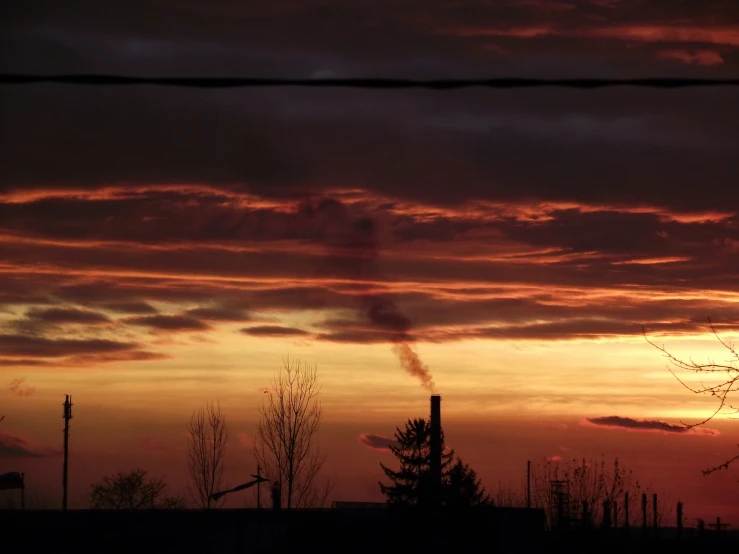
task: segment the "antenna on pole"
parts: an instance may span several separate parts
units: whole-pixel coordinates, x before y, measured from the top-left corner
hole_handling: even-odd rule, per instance
[[[68,487],[68,457],[69,435],[69,421],[72,417],[72,406],[71,395],[65,395],[65,401],[63,405],[63,411],[64,427],[63,431],[64,435],[63,478],[63,491],[62,508],[65,512],[67,509]]]

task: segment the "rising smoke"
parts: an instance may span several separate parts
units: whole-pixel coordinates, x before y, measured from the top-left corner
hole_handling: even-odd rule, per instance
[[[302,206],[301,213],[317,220],[322,230],[322,240],[327,249],[327,254],[324,265],[325,270],[344,276],[364,285],[359,294],[359,308],[367,322],[375,329],[383,331],[393,343],[393,351],[398,358],[402,368],[411,375],[419,379],[423,387],[431,392],[435,392],[435,385],[429,368],[420,359],[413,347],[414,339],[411,334],[411,322],[400,310],[391,296],[373,291],[372,284],[381,280],[378,263],[379,245],[375,220],[369,217],[353,215],[343,203],[334,199],[321,199],[317,202],[309,200]]]

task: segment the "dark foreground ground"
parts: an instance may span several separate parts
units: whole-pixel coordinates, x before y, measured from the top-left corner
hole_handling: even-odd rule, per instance
[[[446,554],[461,552],[565,552],[572,554],[583,552],[648,552],[652,553],[713,552],[720,553],[739,552],[739,544],[734,533],[705,532],[701,537],[693,530],[685,530],[681,539],[676,539],[674,530],[649,531],[645,536],[640,530],[572,531],[564,533],[544,532],[544,513],[538,510],[494,508],[467,512],[419,513],[396,513],[383,510],[312,510],[278,514],[269,511],[237,510],[197,511],[193,510],[120,512],[83,510],[61,511],[0,511],[0,552],[107,553],[137,553],[220,554],[288,552],[348,552]]]

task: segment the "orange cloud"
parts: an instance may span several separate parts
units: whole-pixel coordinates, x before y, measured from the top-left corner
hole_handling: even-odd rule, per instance
[[[8,389],[9,390],[18,396],[24,397],[26,396],[30,396],[36,391],[35,387],[27,386],[22,386],[26,379],[22,378],[18,378],[20,379],[15,379],[10,382]]]

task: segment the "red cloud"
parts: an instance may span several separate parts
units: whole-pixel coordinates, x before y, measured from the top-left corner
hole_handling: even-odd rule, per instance
[[[27,439],[20,436],[14,435],[8,433],[0,432],[0,458],[38,458],[52,456],[60,453],[60,451],[55,449],[41,448],[34,445]]]
[[[686,64],[708,66],[722,65],[724,61],[720,54],[714,51],[708,50],[701,50],[691,53],[685,50],[673,49],[662,50],[657,53],[657,57],[661,59],[678,61]]]
[[[245,446],[249,447],[253,447],[255,444],[255,439],[246,433],[240,432],[237,435],[238,441]]]
[[[145,449],[159,451],[166,450],[167,448],[165,444],[158,440],[150,437],[145,437],[141,442],[141,446]]]

